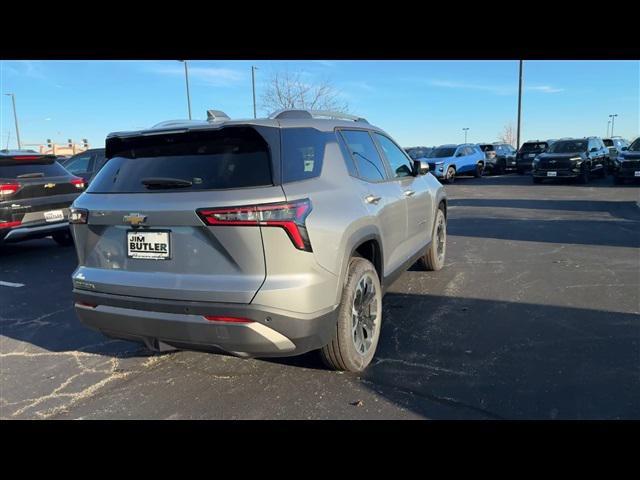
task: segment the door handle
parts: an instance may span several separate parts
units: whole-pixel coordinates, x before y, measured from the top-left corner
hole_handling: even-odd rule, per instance
[[[368,195],[365,199],[366,202],[372,204],[377,204],[381,199],[382,198],[378,196]]]
[[[404,190],[404,195],[408,197],[414,195],[415,193],[415,191],[409,190],[405,191]]]

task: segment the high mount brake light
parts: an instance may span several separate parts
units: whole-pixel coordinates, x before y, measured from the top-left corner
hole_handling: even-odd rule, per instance
[[[7,221],[9,222],[0,221],[0,228],[12,228],[21,225],[21,221]]]
[[[235,207],[227,207],[208,209],[200,209],[196,212],[206,224],[212,226],[271,226],[283,228],[297,249],[307,251],[312,251],[306,228],[305,220],[313,208],[309,199],[295,200],[297,201]]]
[[[23,161],[32,160],[37,160],[45,158],[46,157],[40,156],[26,155],[24,156],[20,155],[22,156],[17,156],[13,157],[13,160]]]
[[[18,183],[0,183],[0,197],[11,195],[15,193],[20,189],[21,185]]]

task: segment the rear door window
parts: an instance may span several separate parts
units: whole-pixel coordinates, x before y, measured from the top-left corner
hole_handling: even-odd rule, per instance
[[[112,139],[107,153],[110,158],[91,183],[87,193],[139,193],[153,191],[159,188],[163,191],[210,190],[243,188],[273,185],[270,149],[265,139],[252,127],[229,127],[218,130]],[[165,185],[149,185],[150,179],[165,179]],[[166,181],[173,182],[172,190],[167,190]]]
[[[358,176],[364,180],[371,182],[378,182],[386,179],[385,167],[382,161],[370,135],[367,131],[355,130],[340,130],[348,149],[356,165],[358,172]]]

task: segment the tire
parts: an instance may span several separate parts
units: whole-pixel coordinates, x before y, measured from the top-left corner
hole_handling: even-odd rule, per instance
[[[576,178],[577,183],[583,185],[588,183],[589,181],[589,167],[585,167],[585,169],[581,172],[580,176]]]
[[[446,255],[446,218],[442,209],[438,209],[436,216],[432,237],[432,241],[423,257],[421,257],[422,264],[427,271],[438,271],[443,268]]]
[[[517,169],[518,176],[519,175],[524,175],[525,171],[524,173],[524,170],[520,169]]]
[[[443,178],[443,183],[454,183],[455,179],[455,176],[456,172],[455,167],[451,166],[449,167],[448,167],[447,171],[444,177]]]
[[[320,354],[323,361],[328,368],[335,370],[355,372],[361,372],[369,365],[375,353],[379,338],[382,316],[382,292],[378,275],[373,264],[364,258],[356,257],[350,259],[338,314],[338,319],[332,340],[324,347],[320,349]],[[364,306],[359,302],[364,296],[368,296],[373,291],[373,298]],[[359,316],[353,313],[358,309],[362,309]],[[375,318],[371,319],[372,314]]]
[[[479,178],[483,176],[484,169],[484,165],[483,164],[479,162],[476,166],[476,168],[474,172],[474,176],[475,178]]]
[[[622,185],[624,182],[624,181],[621,177],[615,176],[614,177],[614,184],[618,185]]]
[[[600,168],[599,177],[605,179],[606,178],[608,173],[607,170],[607,166],[603,164],[601,170]]]
[[[542,182],[542,178],[534,177],[532,177],[533,183],[536,184],[541,184]]]
[[[72,237],[70,232],[69,231],[65,231],[63,232],[54,232],[52,235],[53,240],[61,246],[70,246],[74,244],[73,237]]]

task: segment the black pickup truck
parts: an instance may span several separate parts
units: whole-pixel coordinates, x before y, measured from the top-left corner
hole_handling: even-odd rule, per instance
[[[20,150],[0,150],[0,244],[50,236],[60,245],[69,245],[73,243],[68,226],[68,208],[78,195],[85,189],[85,181],[69,172],[57,162],[55,156],[39,154],[35,152]]]

